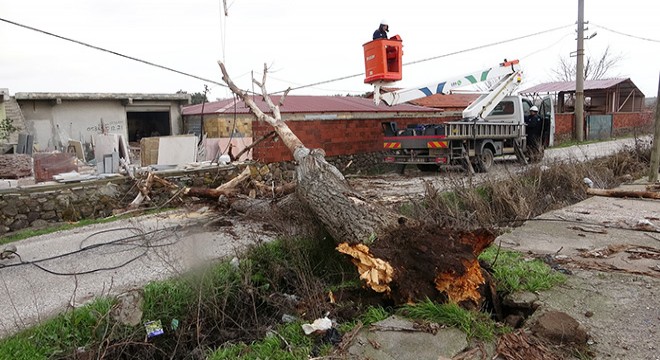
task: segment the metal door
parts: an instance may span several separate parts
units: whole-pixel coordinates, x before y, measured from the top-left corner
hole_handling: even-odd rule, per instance
[[[587,118],[587,140],[603,139],[607,139],[611,138],[612,134],[612,114],[608,115],[589,115]]]

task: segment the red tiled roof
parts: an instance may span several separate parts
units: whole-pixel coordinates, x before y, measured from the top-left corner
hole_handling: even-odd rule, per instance
[[[438,94],[412,101],[410,102],[416,105],[435,108],[458,108],[463,109],[470,105],[474,101],[480,96],[477,94],[450,94],[446,95]]]
[[[280,106],[281,113],[313,113],[338,112],[437,112],[437,109],[413,105],[402,104],[390,107],[382,103],[377,107],[371,99],[356,97],[332,96],[299,96],[291,95],[286,97],[284,105]],[[235,104],[233,99],[227,99],[214,102],[189,106],[183,108],[183,115],[200,115],[204,106],[203,113],[206,115],[218,113],[249,113],[250,111],[242,101],[238,100]],[[263,112],[271,113],[261,97],[254,96],[255,102]],[[280,101],[280,96],[272,96],[271,99],[276,104]]]
[[[566,82],[552,82],[540,84],[521,91],[521,93],[550,93],[571,91],[575,91],[576,86],[575,81],[570,81]],[[626,78],[615,78],[611,79],[587,80],[584,81],[584,90],[590,90],[607,89],[623,82],[628,81],[633,82]]]

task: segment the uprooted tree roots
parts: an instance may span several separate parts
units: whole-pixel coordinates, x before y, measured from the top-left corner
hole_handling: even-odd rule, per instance
[[[402,226],[370,245],[364,244],[350,245],[346,243],[340,244],[337,249],[351,257],[367,287],[379,292],[387,294],[395,303],[401,304],[429,298],[441,301],[449,301],[469,306],[480,306],[483,300],[487,277],[480,265],[477,257],[486,247],[492,243],[496,235],[493,231],[482,229],[471,232],[443,228],[424,226],[412,227]]]

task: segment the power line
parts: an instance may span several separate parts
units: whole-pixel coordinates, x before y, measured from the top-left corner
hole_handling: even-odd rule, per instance
[[[17,26],[47,35],[91,48],[145,64],[199,80],[207,82],[227,88],[226,84],[188,73],[155,63],[130,56],[87,43],[59,35],[43,30],[2,18],[0,18],[1,21]],[[402,64],[407,66],[451,56],[515,41],[543,34],[565,28],[574,25],[570,24],[526,35],[461,50],[432,57],[414,61]],[[289,91],[297,90],[301,89],[358,77],[363,75],[363,73],[358,73],[350,75],[312,83],[291,88]],[[286,90],[274,92],[272,94],[284,93]]]
[[[615,30],[608,28],[604,26],[592,23],[592,25],[617,34],[637,39],[647,41],[653,42],[660,43],[660,40],[652,39],[633,35],[625,33]]]
[[[71,42],[97,50],[105,52],[131,60],[152,66],[172,72],[221,86],[227,87],[227,85],[216,81],[198,76],[148,61],[123,54],[84,42],[59,35],[43,30],[26,25],[18,23],[2,18],[0,18],[1,21],[17,26],[34,31],[47,35]]]
[[[401,64],[404,66],[412,65],[424,62],[438,59],[472,51],[494,46],[519,40],[551,32],[573,26],[573,24],[569,24],[522,36],[478,46],[453,52],[432,57]],[[291,88],[290,91],[296,90],[300,89],[343,80],[356,77],[363,76],[363,73],[355,74],[318,82]],[[285,92],[284,90],[273,93],[274,94]]]

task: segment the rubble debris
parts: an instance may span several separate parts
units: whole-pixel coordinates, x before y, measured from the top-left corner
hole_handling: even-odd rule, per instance
[[[511,333],[503,335],[498,341],[497,346],[497,350],[498,358],[502,358],[506,360],[561,360],[561,358],[552,352],[538,340],[532,337],[529,337],[522,328]]]
[[[584,327],[576,320],[565,312],[557,311],[548,311],[535,318],[530,328],[533,334],[541,338],[546,339],[556,344],[561,345],[567,344],[584,345],[589,337]]]
[[[142,290],[131,290],[117,296],[117,302],[111,310],[112,319],[124,325],[133,326],[140,324],[143,312],[142,307],[144,302],[144,298]]]
[[[0,178],[9,179],[17,179],[32,176],[33,161],[31,155],[21,154],[10,154],[8,155],[0,155]]]

